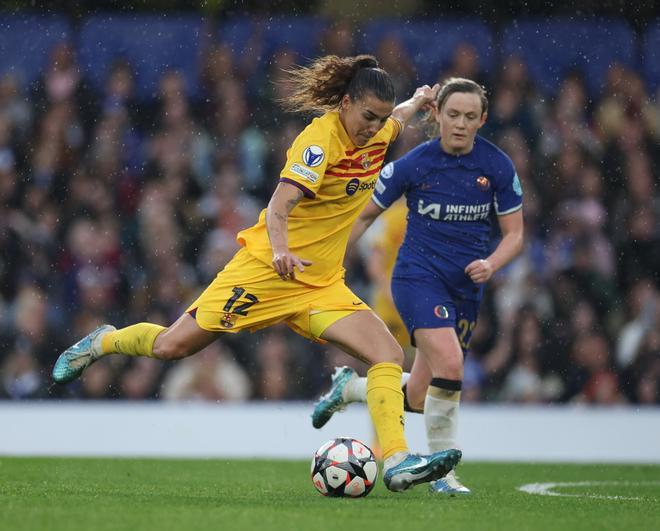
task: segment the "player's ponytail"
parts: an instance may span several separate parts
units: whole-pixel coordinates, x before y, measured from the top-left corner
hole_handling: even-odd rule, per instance
[[[463,78],[452,77],[447,79],[443,82],[436,98],[436,108],[441,111],[449,96],[454,93],[470,93],[477,94],[481,101],[482,115],[488,112],[488,101],[484,87],[469,79]],[[432,138],[439,135],[439,125],[434,118],[435,112],[432,110],[425,116],[424,121],[425,129],[428,136]]]
[[[368,92],[372,93],[381,101],[394,102],[395,98],[394,86],[389,74],[380,68],[376,59],[370,55],[362,55],[342,58],[332,55],[318,58],[308,66],[295,68],[287,71],[288,77],[284,82],[291,90],[291,95],[280,102],[286,110],[293,112],[304,112],[321,113],[337,109],[343,96],[347,93],[354,101],[360,98]]]

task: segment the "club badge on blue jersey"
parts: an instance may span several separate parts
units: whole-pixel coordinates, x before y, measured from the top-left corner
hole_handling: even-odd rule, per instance
[[[482,191],[487,191],[490,187],[490,183],[489,179],[485,176],[481,175],[483,176],[478,176],[476,180],[477,187]]]
[[[447,308],[443,305],[439,305],[434,308],[434,313],[437,317],[442,319],[446,319],[449,317],[449,313]]]
[[[322,148],[316,145],[311,145],[305,149],[303,153],[303,160],[305,164],[309,167],[314,167],[318,166],[323,162],[324,158],[324,152]]]

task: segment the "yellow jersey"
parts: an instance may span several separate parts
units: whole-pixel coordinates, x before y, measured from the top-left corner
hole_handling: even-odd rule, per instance
[[[352,143],[340,120],[338,111],[333,111],[315,119],[301,132],[287,152],[287,161],[280,175],[280,182],[287,182],[301,189],[304,196],[291,212],[288,219],[288,242],[290,251],[303,259],[311,260],[313,264],[305,268],[303,273],[296,271],[296,279],[311,286],[327,286],[344,276],[343,260],[352,226],[372,194],[389,144],[397,138],[402,125],[392,117],[366,145],[358,147]],[[238,233],[237,242],[256,258],[268,264],[272,263],[272,251],[266,228],[264,208],[255,225]]]

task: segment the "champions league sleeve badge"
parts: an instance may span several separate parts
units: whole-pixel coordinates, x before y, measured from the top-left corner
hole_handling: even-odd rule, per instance
[[[316,167],[320,165],[323,161],[325,156],[322,148],[316,145],[311,145],[304,150],[302,158],[304,163],[309,167]]]
[[[384,166],[381,171],[380,176],[383,179],[387,179],[391,178],[394,172],[394,166],[392,162],[390,162]]]

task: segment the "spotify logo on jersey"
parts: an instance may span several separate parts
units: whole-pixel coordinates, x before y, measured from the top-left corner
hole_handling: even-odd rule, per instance
[[[360,184],[360,181],[356,178],[354,178],[349,181],[346,186],[346,194],[350,196],[354,195],[358,189]]]
[[[376,184],[376,180],[372,180],[371,182],[361,182],[355,178],[350,180],[346,186],[346,191],[347,195],[352,196],[358,191],[362,192],[375,189]]]

